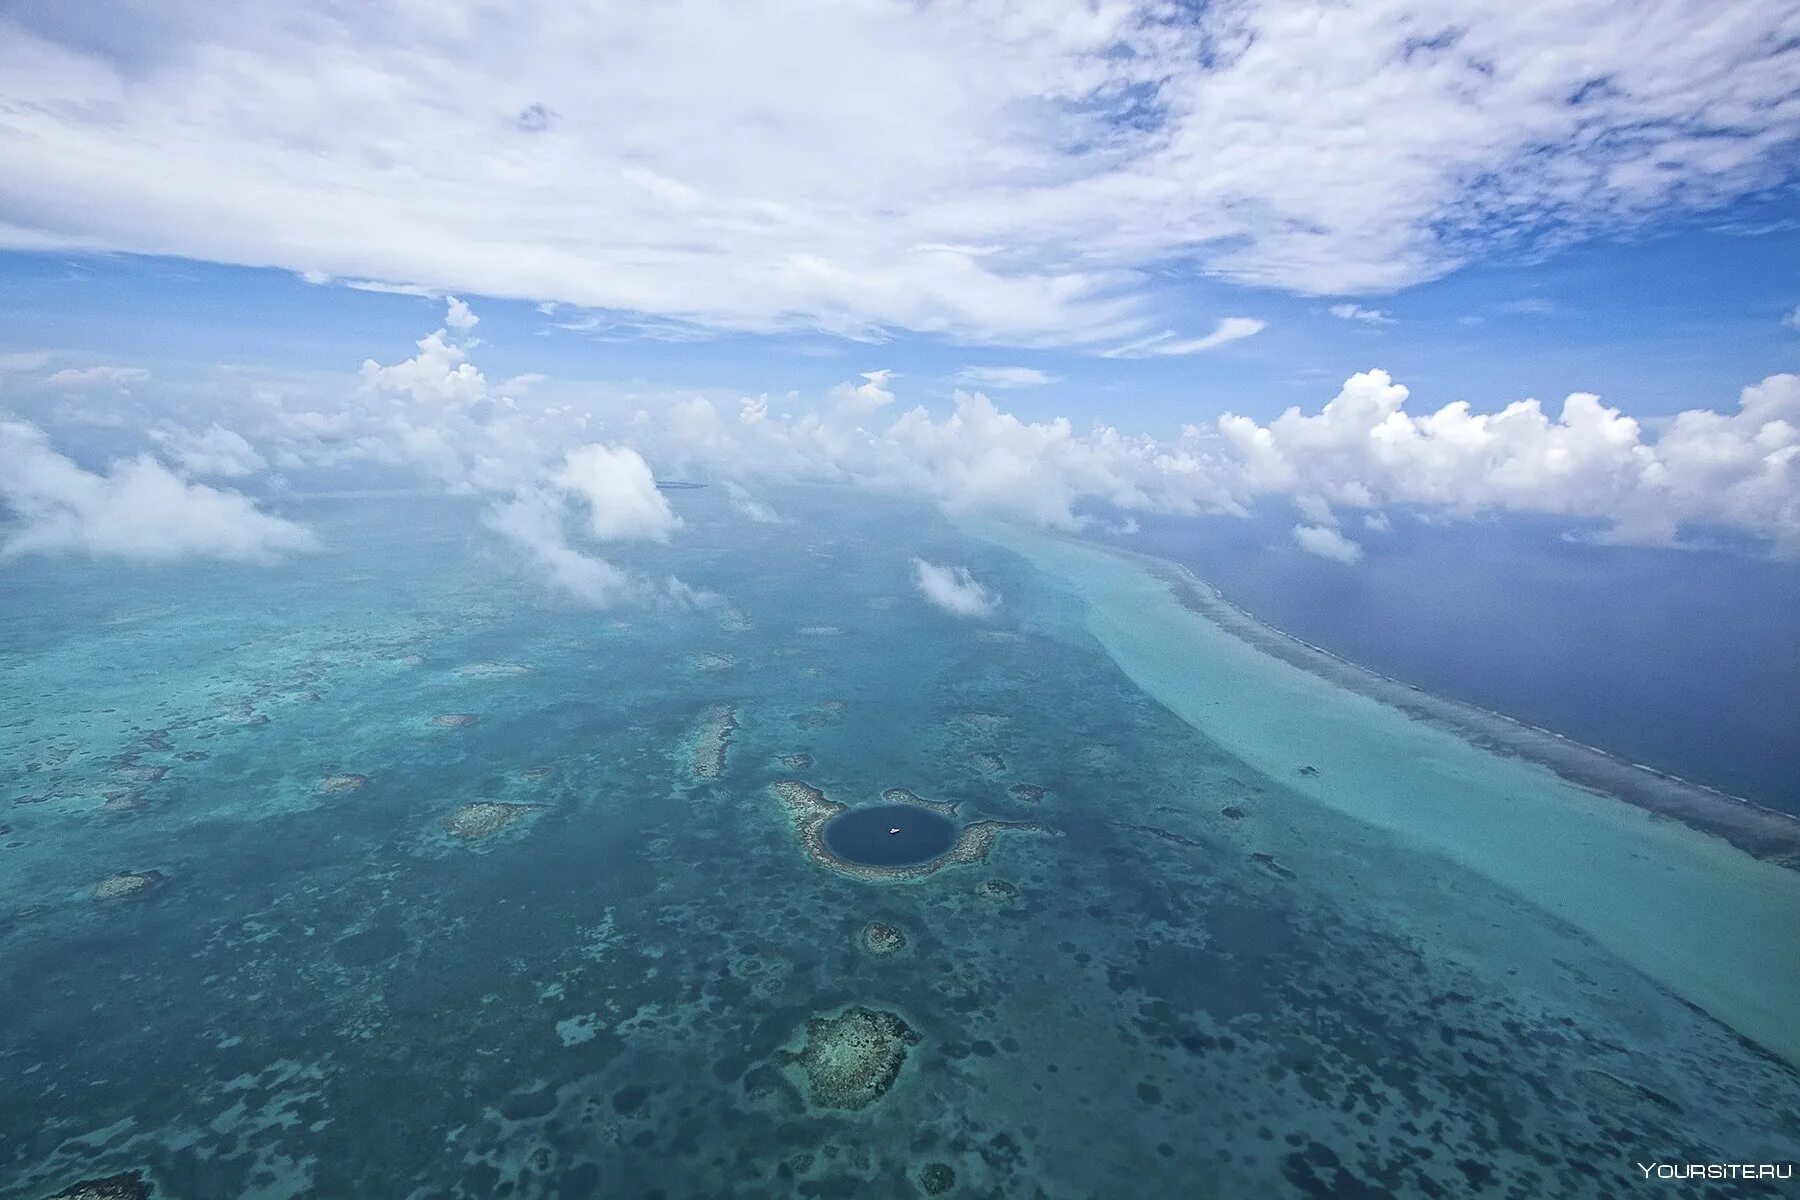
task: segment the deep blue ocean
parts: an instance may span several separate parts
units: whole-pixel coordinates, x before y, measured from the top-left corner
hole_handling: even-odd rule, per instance
[[[1139,518],[1140,533],[1110,539],[1120,545],[1179,561],[1221,589],[1228,599],[1269,624],[1392,677],[1556,731],[1624,758],[1791,812],[1800,812],[1800,565],[1728,550],[1675,550],[1590,545],[1566,539],[1558,523],[1514,520],[1434,525],[1396,519],[1391,534],[1358,534],[1368,553],[1351,567],[1303,553],[1286,535],[1293,516],[1269,514],[1257,518]]]

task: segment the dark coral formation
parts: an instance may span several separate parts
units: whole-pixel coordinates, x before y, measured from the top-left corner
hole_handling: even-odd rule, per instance
[[[1046,794],[1046,789],[1042,787],[1025,783],[1016,783],[1009,790],[1011,795],[1016,799],[1030,803],[1040,802]]]
[[[898,1075],[910,1047],[920,1041],[919,1035],[896,1013],[856,1005],[833,1017],[816,1017],[806,1021],[805,1044],[800,1052],[780,1051],[777,1060],[782,1066],[798,1066],[806,1075],[814,1104],[855,1110],[865,1107],[886,1093]]]
[[[46,1198],[46,1200],[149,1200],[153,1193],[152,1188],[145,1182],[141,1173],[136,1171],[129,1171],[105,1177],[81,1181]]]
[[[160,871],[150,870],[139,872],[124,871],[109,877],[101,882],[94,891],[95,898],[101,900],[115,900],[133,898],[144,895],[162,885],[166,878]]]
[[[876,956],[887,956],[897,953],[905,947],[907,943],[904,933],[898,928],[881,922],[871,922],[862,929],[861,941],[865,951]]]
[[[442,821],[443,828],[457,838],[468,840],[490,836],[537,810],[539,805],[486,801],[477,801],[463,805]]]
[[[1191,837],[1161,827],[1143,824],[1122,823],[1122,827],[1154,837],[1175,844],[1190,847],[1200,847],[1203,843]]]
[[[1018,890],[1016,885],[1004,879],[993,878],[986,880],[978,887],[978,891],[983,895],[989,898],[999,900],[1010,900],[1017,896]]]
[[[1244,819],[1247,815],[1246,810],[1239,806],[1233,805],[1229,805],[1221,808],[1220,813],[1227,818],[1235,821]]]
[[[943,1195],[955,1186],[956,1178],[954,1169],[947,1164],[940,1162],[927,1163],[920,1173],[920,1184],[926,1195],[935,1196]]]
[[[1273,855],[1261,852],[1251,853],[1251,858],[1265,870],[1276,877],[1288,880],[1296,879],[1295,873],[1280,864]]]
[[[813,767],[815,760],[811,754],[803,752],[797,752],[784,755],[780,760],[782,766],[786,769],[792,771],[804,771],[809,770]]]

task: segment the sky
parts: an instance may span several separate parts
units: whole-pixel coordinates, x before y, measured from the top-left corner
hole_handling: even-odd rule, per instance
[[[1055,529],[1128,529],[1134,514],[1246,514],[1284,505],[1294,546],[1353,571],[1397,521],[1466,522],[1500,512],[1552,517],[1580,542],[1800,556],[1800,12],[1777,2],[1465,4],[910,3],[577,5],[435,2],[195,4],[0,0],[0,503],[0,560],[26,554],[285,560],[306,553],[314,533],[279,513],[283,493],[385,481],[486,497],[485,524],[569,600],[605,606],[680,588],[618,571],[605,543],[680,536],[654,481],[682,473],[731,483],[747,519],[781,519],[757,493],[785,479],[837,479]]]

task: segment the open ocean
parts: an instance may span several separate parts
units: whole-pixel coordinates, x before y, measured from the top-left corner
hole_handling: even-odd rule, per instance
[[[1722,549],[1684,551],[1591,545],[1567,540],[1560,522],[1512,518],[1431,525],[1399,518],[1385,535],[1350,529],[1371,551],[1351,568],[1305,554],[1286,537],[1291,520],[1140,517],[1141,532],[1109,541],[1181,562],[1261,620],[1377,671],[1551,729],[1618,755],[1791,813],[1800,813],[1800,563]]]

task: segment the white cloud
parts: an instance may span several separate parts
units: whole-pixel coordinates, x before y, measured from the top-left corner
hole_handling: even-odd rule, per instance
[[[966,568],[945,566],[914,558],[915,585],[924,597],[945,612],[961,617],[985,618],[997,611],[1000,598],[974,579]]]
[[[566,493],[582,501],[587,509],[589,533],[601,540],[642,540],[665,541],[682,524],[655,483],[651,468],[641,455],[631,448],[589,444],[569,451],[553,481]]]
[[[723,485],[730,505],[735,512],[754,522],[765,524],[782,524],[784,520],[770,506],[756,497],[740,484],[728,479]]]
[[[469,305],[454,295],[447,298],[448,308],[445,320],[447,327],[466,337],[479,322],[479,318],[471,310]]]
[[[1744,391],[1734,412],[1697,408],[1643,423],[1577,391],[1555,408],[1527,398],[1485,413],[1460,400],[1409,411],[1409,390],[1380,370],[1353,375],[1321,409],[1294,408],[1265,423],[1231,413],[1158,439],[1099,424],[1082,432],[1066,419],[1024,420],[979,393],[956,395],[950,412],[897,408],[897,377],[879,369],[833,389],[814,406],[793,393],[779,399],[691,393],[664,395],[561,388],[529,409],[492,394],[462,345],[439,331],[406,364],[363,367],[369,386],[351,393],[339,411],[276,412],[261,441],[284,467],[360,460],[404,464],[457,489],[508,498],[528,489],[587,507],[597,536],[668,537],[680,525],[656,489],[650,467],[753,484],[760,479],[825,479],[926,498],[953,515],[987,515],[1071,531],[1114,516],[1103,512],[1244,513],[1265,496],[1290,500],[1309,527],[1328,528],[1357,521],[1376,531],[1394,509],[1447,520],[1495,512],[1553,515],[1590,540],[1666,545],[1719,532],[1755,539],[1782,554],[1800,555],[1800,376],[1775,375]],[[440,395],[465,391],[465,403],[443,404]]]
[[[983,367],[969,366],[964,368],[954,377],[959,384],[970,387],[1000,390],[1007,390],[1039,387],[1058,382],[1058,378],[1040,369],[1020,366],[1002,367]]]
[[[483,516],[484,524],[522,549],[550,587],[567,596],[596,607],[609,607],[632,597],[635,587],[631,577],[624,571],[601,558],[578,551],[569,544],[565,524],[565,510],[561,500],[538,491],[527,491],[492,506]]]
[[[1364,554],[1360,545],[1329,526],[1296,524],[1292,530],[1292,537],[1304,550],[1320,557],[1344,563],[1356,563]]]
[[[1800,331],[1800,306],[1796,306],[1793,310],[1788,313],[1784,320],[1784,324],[1793,329]]]
[[[1331,306],[1329,311],[1334,317],[1347,320],[1355,320],[1373,324],[1391,324],[1395,321],[1389,314],[1381,310],[1368,308],[1352,303],[1342,303]]]
[[[267,464],[261,455],[238,433],[214,424],[207,429],[198,433],[187,430],[154,430],[150,435],[178,464],[189,475],[225,477],[242,477],[263,469]]]
[[[1449,0],[1424,14],[1409,0],[1326,6],[1269,3],[865,4],[820,9],[797,39],[778,5],[691,0],[653,6],[445,1],[425,11],[403,0],[354,5],[256,0],[235,6],[90,4],[10,6],[0,20],[3,245],[133,251],[283,267],[316,278],[401,281],[414,291],[514,297],[737,329],[911,330],[980,340],[1106,346],[1141,338],[1170,322],[1153,301],[1155,281],[1195,271],[1314,295],[1372,294],[1432,278],[1501,247],[1630,230],[1666,213],[1708,209],[1785,178],[1800,120],[1788,10],[1776,0],[1671,0],[1648,8],[1591,0],[1532,5]]]
[[[132,385],[147,381],[151,377],[147,369],[119,366],[99,365],[86,368],[65,368],[57,371],[48,377],[48,382],[54,386],[77,388],[110,387],[122,392],[128,391]]]
[[[25,422],[0,419],[0,504],[14,515],[12,524],[0,527],[0,559],[34,553],[65,552],[160,562],[190,557],[267,561],[285,553],[312,549],[315,539],[305,527],[263,512],[248,497],[182,479],[148,454],[113,462],[105,473],[89,472],[54,450],[41,430]]]
[[[1255,335],[1265,329],[1267,323],[1259,319],[1242,317],[1227,317],[1220,320],[1211,332],[1203,337],[1188,339],[1179,338],[1173,331],[1165,331],[1155,336],[1137,340],[1104,352],[1107,356],[1131,358],[1157,356],[1181,356],[1208,351]]]

